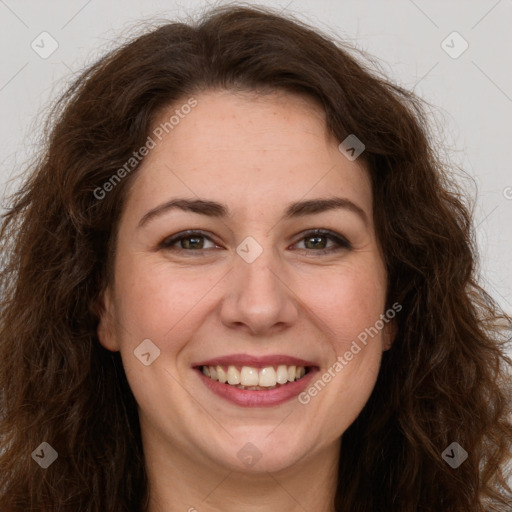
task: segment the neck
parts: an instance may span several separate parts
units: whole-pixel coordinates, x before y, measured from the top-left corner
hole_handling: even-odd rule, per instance
[[[337,487],[338,461],[341,439],[312,455],[307,455],[291,466],[274,472],[249,470],[243,472],[219,466],[216,462],[164,443],[155,436],[149,436],[143,441],[150,495],[150,501],[146,512],[237,512],[242,509],[246,512],[260,512],[274,510],[281,512],[295,512],[299,510],[313,510],[317,512],[334,512],[334,499]]]

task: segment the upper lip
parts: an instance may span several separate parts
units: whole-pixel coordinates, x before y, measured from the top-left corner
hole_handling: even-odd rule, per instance
[[[290,366],[304,366],[313,367],[317,365],[313,362],[287,355],[280,354],[263,356],[254,356],[246,354],[233,354],[224,356],[217,357],[194,364],[193,367],[208,366],[248,366],[257,368],[261,368],[269,366],[285,365]]]

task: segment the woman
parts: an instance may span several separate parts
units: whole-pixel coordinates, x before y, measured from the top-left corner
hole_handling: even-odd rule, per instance
[[[471,218],[463,197],[436,156],[418,98],[366,70],[345,48],[305,25],[262,8],[226,7],[211,11],[196,25],[168,23],[122,46],[85,71],[59,102],[46,151],[3,217],[2,236],[4,255],[0,386],[2,393],[0,476],[0,511],[297,511],[509,511],[512,498],[505,467],[511,456],[512,433],[510,392],[503,320],[494,301],[476,284]]]

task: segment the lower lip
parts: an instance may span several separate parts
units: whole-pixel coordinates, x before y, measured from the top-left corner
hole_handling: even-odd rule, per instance
[[[303,377],[297,381],[291,382],[273,389],[267,391],[263,390],[243,390],[231,385],[222,383],[205,376],[200,369],[195,369],[205,385],[215,394],[237,405],[245,407],[261,407],[278,405],[296,397],[307,388],[318,369],[312,369]]]

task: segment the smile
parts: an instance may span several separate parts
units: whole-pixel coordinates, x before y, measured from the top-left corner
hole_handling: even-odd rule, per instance
[[[205,366],[201,368],[203,374],[213,380],[233,386],[242,389],[256,391],[275,389],[276,387],[300,380],[306,373],[306,369],[304,366],[286,365],[270,366],[259,368],[248,366],[244,366],[239,369],[233,365],[226,367],[218,365],[216,366]]]
[[[319,372],[319,366],[314,362],[287,355],[254,356],[246,354],[233,354],[194,363],[192,367],[202,383],[210,392],[228,402],[243,407],[258,407],[275,406],[294,399],[309,386],[315,374]]]

